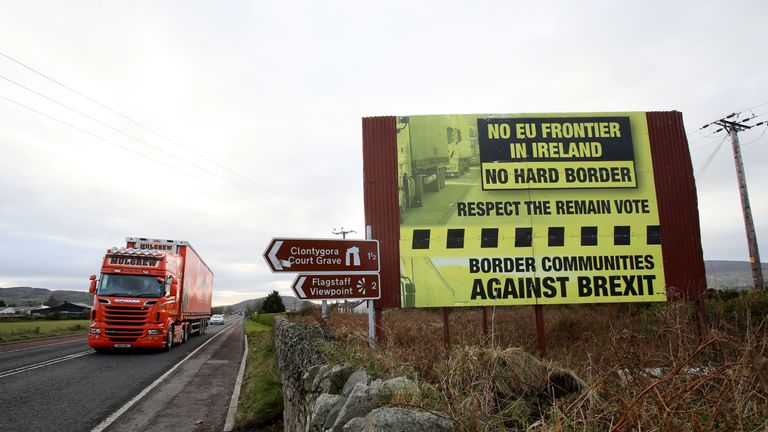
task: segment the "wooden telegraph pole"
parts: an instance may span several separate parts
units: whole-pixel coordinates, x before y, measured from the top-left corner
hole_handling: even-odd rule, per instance
[[[731,139],[742,207],[743,215],[747,237],[753,279],[754,289],[760,291],[764,290],[764,282],[761,263],[756,235],[751,210],[739,141],[738,132],[750,129],[763,124],[768,124],[766,121],[750,125],[745,123],[754,117],[739,122],[731,119],[738,116],[735,112],[733,114],[704,126],[717,125],[722,127],[716,131],[724,130],[728,132]]]

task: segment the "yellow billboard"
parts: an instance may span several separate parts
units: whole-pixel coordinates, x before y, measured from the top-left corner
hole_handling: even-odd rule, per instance
[[[642,112],[614,113],[401,116],[397,121],[398,181],[400,216],[400,276],[401,304],[405,307],[473,306],[666,301],[661,239],[646,115]]]

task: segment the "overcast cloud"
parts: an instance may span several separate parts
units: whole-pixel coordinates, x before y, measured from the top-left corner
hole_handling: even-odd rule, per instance
[[[272,275],[260,256],[272,236],[332,237],[331,230],[343,226],[363,233],[361,116],[454,113],[495,113],[680,110],[684,116],[696,171],[722,141],[723,133],[697,132],[699,126],[748,107],[756,114],[768,114],[768,79],[764,29],[768,2],[649,1],[643,2],[589,1],[576,2],[422,1],[374,3],[355,1],[160,1],[5,1],[0,4],[0,52],[30,66],[171,139],[164,139],[0,55],[0,285],[87,290],[87,275],[97,272],[105,249],[133,235],[189,240],[216,272],[215,304],[227,304],[263,295],[275,288],[288,296],[292,276]],[[727,140],[697,183],[705,259],[747,260],[748,255],[730,146]],[[758,238],[764,248],[768,231],[768,201],[761,196],[768,187],[768,135],[762,127],[740,134]],[[85,114],[92,120],[8,81],[14,81]]]

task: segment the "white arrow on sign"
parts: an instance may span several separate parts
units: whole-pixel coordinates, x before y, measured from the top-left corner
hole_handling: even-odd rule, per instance
[[[307,278],[306,276],[300,276],[295,286],[296,294],[300,297],[298,298],[306,299],[306,295],[302,288],[303,284]]]
[[[276,241],[268,253],[268,257],[273,266],[278,270],[283,270],[283,262],[277,258],[277,253],[280,249],[284,241]],[[290,265],[287,266],[290,267]]]

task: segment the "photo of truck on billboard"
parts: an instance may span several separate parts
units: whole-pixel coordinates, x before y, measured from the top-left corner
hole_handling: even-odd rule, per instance
[[[401,304],[405,307],[433,307],[667,301],[660,227],[646,112],[610,113],[409,116],[397,118],[398,188],[400,211],[400,280]],[[451,154],[467,156],[452,161]],[[466,142],[464,154],[459,149]]]

